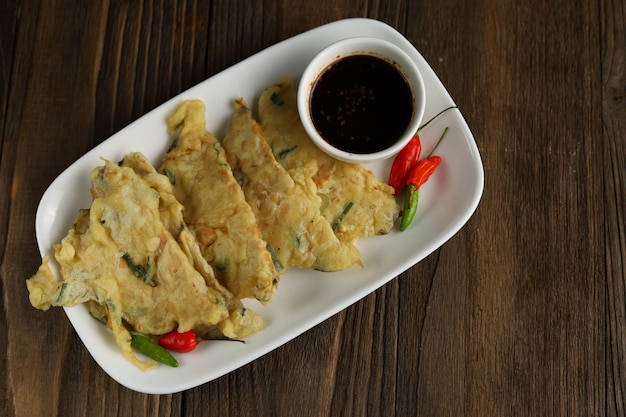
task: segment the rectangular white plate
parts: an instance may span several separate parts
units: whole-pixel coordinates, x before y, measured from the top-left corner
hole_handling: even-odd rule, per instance
[[[262,315],[268,324],[266,329],[248,338],[245,344],[220,341],[202,342],[194,352],[176,355],[181,367],[160,366],[156,371],[142,372],[123,358],[115,344],[111,333],[91,318],[84,306],[65,308],[65,312],[85,346],[102,369],[122,385],[140,392],[157,394],[174,393],[206,383],[250,362],[287,342],[377,289],[424,258],[445,243],[466,223],[476,208],[482,194],[484,179],[483,167],[474,138],[460,112],[455,108],[444,113],[421,132],[424,152],[428,152],[447,126],[449,131],[437,151],[444,161],[420,193],[420,203],[415,220],[407,231],[359,240],[364,266],[334,273],[292,270],[284,274],[273,302],[266,308],[253,301],[245,303]],[[232,101],[242,96],[253,106],[262,90],[287,75],[298,79],[309,60],[321,49],[334,41],[351,36],[371,36],[383,38],[400,46],[414,59],[422,73],[426,88],[425,121],[454,102],[430,66],[408,40],[389,25],[370,19],[347,19],[328,24],[281,42],[237,64],[173,98],[134,122],[87,153],[56,178],[42,197],[36,216],[36,232],[40,253],[53,255],[52,245],[61,241],[75,220],[79,209],[89,207],[91,200],[89,174],[93,168],[102,164],[100,156],[116,162],[130,151],[141,151],[157,166],[167,146],[166,118],[183,99],[200,98],[207,105],[207,128],[219,137],[223,136],[232,115]],[[391,160],[367,165],[381,180],[386,181]]]

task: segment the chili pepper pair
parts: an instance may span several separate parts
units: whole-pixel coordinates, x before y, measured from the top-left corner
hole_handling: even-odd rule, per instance
[[[177,360],[171,355],[169,351],[151,340],[151,339],[139,334],[132,334],[131,345],[133,348],[154,360],[172,367],[178,367],[179,365]]]
[[[143,335],[137,334],[132,334],[131,346],[138,351],[144,354],[152,359],[172,367],[178,367],[178,362],[169,352],[169,350],[180,352],[188,352],[194,349],[197,345],[197,339],[195,331],[191,330],[186,332],[182,332],[174,331],[161,337],[158,341],[158,344]]]
[[[197,337],[193,330],[181,333],[176,330],[159,338],[158,344],[154,342],[150,339],[140,334],[132,334],[131,346],[138,351],[155,360],[169,366],[178,367],[178,361],[173,357],[169,351],[184,352],[188,352],[194,349],[197,345]]]
[[[389,183],[394,189],[397,196],[406,186],[400,230],[402,231],[406,230],[414,218],[417,208],[419,197],[419,188],[426,182],[441,162],[441,157],[432,154],[435,150],[447,132],[448,128],[446,127],[441,137],[431,152],[425,159],[419,160],[421,149],[421,143],[418,132],[409,143],[395,158],[390,172]]]
[[[189,352],[195,349],[199,340],[193,329],[182,333],[175,330],[160,337],[157,344],[151,339],[140,334],[131,334],[131,346],[136,350],[156,361],[172,367],[179,367],[178,361],[173,357],[169,351],[183,352]],[[105,326],[107,324],[101,319],[92,315],[93,318]]]

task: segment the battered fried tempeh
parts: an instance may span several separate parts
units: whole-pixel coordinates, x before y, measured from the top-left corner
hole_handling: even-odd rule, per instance
[[[235,112],[223,144],[229,162],[242,187],[247,201],[254,213],[264,238],[273,249],[276,257],[284,269],[292,267],[311,268],[326,271],[335,271],[345,269],[360,261],[360,253],[352,243],[342,243],[334,234],[330,224],[320,213],[321,198],[316,194],[317,188],[309,178],[303,176],[297,183],[275,159],[269,147],[262,137],[263,133],[242,98],[235,102]]]
[[[160,335],[177,328],[184,331],[200,326],[215,326],[230,316],[223,294],[206,285],[205,280],[194,268],[171,234],[160,220],[159,206],[160,194],[131,169],[106,161],[104,166],[96,168],[91,173],[93,199],[90,209],[82,211],[77,221],[61,243],[55,246],[55,257],[60,267],[61,282],[55,280],[46,258],[36,274],[27,281],[31,304],[38,309],[46,310],[51,306],[70,306],[85,302],[96,303],[106,311],[107,323],[124,355],[143,369],[154,365],[137,359],[130,345],[130,335],[124,323],[145,334]]]
[[[173,195],[172,183],[174,179],[170,176],[158,173],[145,156],[137,151],[126,155],[119,165],[130,167],[139,175],[154,189],[160,194],[159,212],[164,225],[175,238],[186,255],[189,261],[204,278],[207,286],[220,293],[225,301],[229,313],[227,318],[214,326],[204,326],[210,328],[212,334],[217,333],[221,338],[242,339],[262,329],[265,325],[264,321],[255,311],[245,308],[239,299],[235,298],[226,288],[222,286],[216,278],[213,269],[203,257],[197,242],[183,220],[183,206]]]
[[[160,171],[168,173],[174,181],[174,195],[183,205],[185,222],[194,235],[206,260],[212,265],[219,280],[237,298],[253,297],[264,303],[269,303],[274,294],[279,278],[272,259],[241,189],[234,178],[223,149],[215,137],[205,129],[205,105],[200,100],[184,101],[168,119],[168,130],[172,138],[172,145],[164,157]]]
[[[306,165],[313,161],[316,165],[313,178],[324,201],[321,212],[331,224],[341,219],[334,231],[342,242],[354,242],[358,237],[385,234],[391,230],[399,213],[399,209],[390,186],[376,179],[372,172],[358,165],[338,161],[321,151],[310,140],[299,119],[296,102],[296,90],[292,78],[285,78],[275,85],[268,88],[263,92],[259,100],[260,123],[267,141],[281,165],[292,175],[301,175],[298,171],[311,169]]]
[[[207,284],[221,292],[229,293],[217,280],[213,270],[203,257],[193,235],[184,222],[183,213],[184,208],[180,202],[174,197],[172,185],[168,176],[159,174],[153,166],[144,155],[138,152],[133,152],[126,155],[120,163],[121,166],[125,166],[131,168],[147,182],[153,188],[159,193],[160,197],[159,204],[159,208],[161,219],[164,225],[177,241],[187,256],[189,260],[194,266],[205,278]]]

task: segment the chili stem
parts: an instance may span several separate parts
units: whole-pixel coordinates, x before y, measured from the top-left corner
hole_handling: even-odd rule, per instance
[[[441,143],[449,128],[447,126],[442,133],[442,134],[435,145],[431,151],[428,155],[427,158],[431,157],[439,145]]]
[[[418,128],[417,133],[418,133],[425,127],[429,124],[440,115],[445,112],[452,109],[459,108],[456,106],[451,106],[442,110],[426,122],[420,127]]]

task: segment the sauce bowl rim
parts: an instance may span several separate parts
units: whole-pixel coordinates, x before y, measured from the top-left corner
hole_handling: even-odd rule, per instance
[[[386,159],[392,157],[405,147],[418,130],[424,114],[426,97],[424,84],[422,76],[416,64],[405,51],[393,43],[379,38],[366,36],[355,36],[336,41],[323,48],[308,64],[303,72],[298,85],[297,96],[297,106],[300,119],[308,135],[316,146],[329,155],[342,161],[360,163],[371,162]],[[313,123],[310,111],[311,92],[319,76],[332,64],[346,57],[354,55],[369,55],[384,59],[394,65],[405,78],[412,90],[413,102],[413,114],[405,133],[392,145],[380,151],[369,153],[354,153],[341,150],[327,142],[319,133]]]

